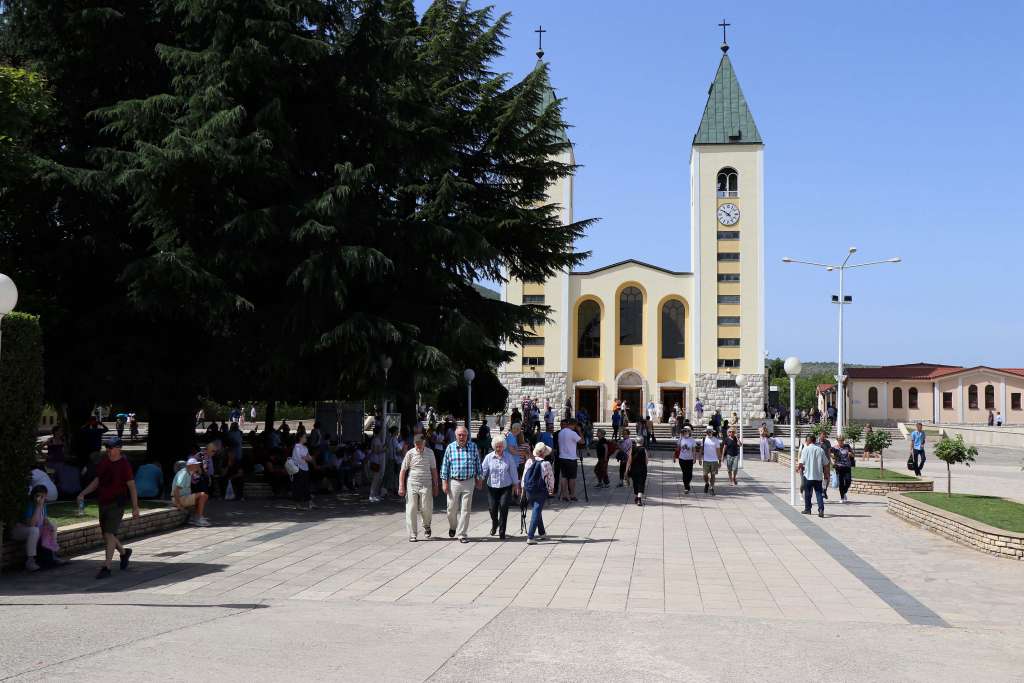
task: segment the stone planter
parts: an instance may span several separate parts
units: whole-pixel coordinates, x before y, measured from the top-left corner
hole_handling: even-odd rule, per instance
[[[127,517],[122,521],[119,536],[122,540],[174,529],[184,524],[188,513],[171,507],[156,509],[143,509],[138,520]],[[103,545],[102,535],[97,520],[93,519],[58,529],[57,539],[62,555],[67,557],[84,552]],[[0,553],[0,568],[22,567],[25,560],[23,542],[10,541],[3,544]]]
[[[933,491],[934,481],[922,479],[912,480],[880,480],[858,479],[854,478],[851,483],[850,492],[859,494],[884,496],[893,493],[912,491]]]
[[[894,492],[887,497],[887,511],[911,523],[956,542],[982,552],[1005,558],[1020,560],[1024,559],[1024,534],[1004,530],[989,526],[983,523],[924,503]]]

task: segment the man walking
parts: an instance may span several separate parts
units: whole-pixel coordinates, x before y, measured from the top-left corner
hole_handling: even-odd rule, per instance
[[[464,426],[459,426],[455,431],[456,440],[447,446],[442,463],[441,474],[442,486],[447,497],[447,509],[450,539],[458,536],[460,543],[469,543],[468,532],[474,487],[478,489],[483,487],[483,476],[478,448],[475,443],[470,441],[468,429]]]
[[[567,420],[558,434],[559,455],[558,460],[560,475],[560,500],[567,501],[577,501],[575,490],[578,465],[577,460],[577,445],[582,439],[578,426],[574,420]]]
[[[926,436],[921,422],[916,422],[916,428],[911,434],[912,449],[911,458],[913,462],[915,474],[921,477],[921,472],[926,461],[925,450]]]
[[[133,518],[138,518],[140,514],[138,498],[131,466],[122,454],[122,440],[114,437],[106,446],[106,456],[96,465],[96,478],[77,496],[80,505],[87,495],[98,489],[99,523],[106,545],[106,551],[104,564],[96,575],[97,579],[109,578],[111,574],[111,564],[115,548],[119,552],[121,570],[127,569],[132,550],[124,547],[118,539],[119,527],[124,514],[126,501],[130,498]]]
[[[699,451],[702,467],[704,482],[704,494],[710,493],[712,496],[716,495],[715,488],[715,479],[720,469],[720,460],[723,450],[722,442],[717,437],[714,427],[708,426],[705,438],[703,440]]]
[[[685,426],[682,431],[682,435],[679,439],[677,445],[674,455],[674,460],[678,462],[681,469],[684,487],[686,495],[690,493],[692,476],[696,446],[695,441],[691,436],[691,429]]]
[[[811,497],[812,491],[815,493],[818,507],[818,516],[824,518],[823,480],[829,478],[829,460],[825,452],[819,445],[815,444],[813,435],[808,435],[805,440],[806,444],[801,452],[801,459],[798,467],[805,480],[804,491],[804,507],[803,514],[811,514]]]
[[[430,540],[432,533],[431,528],[433,504],[433,497],[437,495],[439,489],[438,474],[436,467],[436,459],[431,449],[426,449],[426,438],[422,432],[417,432],[413,437],[414,447],[406,452],[399,475],[398,494],[406,497],[406,523],[410,542],[416,542],[418,535],[417,513],[422,519],[425,538]]]

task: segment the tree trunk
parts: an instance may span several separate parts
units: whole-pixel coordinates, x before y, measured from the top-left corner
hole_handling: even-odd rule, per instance
[[[884,449],[881,449],[879,453],[880,465],[880,470],[883,474],[881,476],[883,480],[884,478],[884,460],[883,453]]]
[[[87,464],[89,454],[80,434],[80,430],[91,414],[92,402],[85,400],[77,400],[67,402],[66,413],[67,424],[66,433],[71,452],[79,465]]]
[[[271,431],[274,427],[276,408],[276,401],[272,400],[268,400],[266,403],[265,420],[265,433]]]
[[[416,412],[416,402],[415,377],[404,378],[395,396],[395,410],[401,414],[402,425],[411,432],[418,420],[418,416]]]
[[[165,474],[165,481],[168,481],[173,472],[173,466],[176,461],[184,459],[196,451],[195,413],[190,402],[184,402],[177,407],[165,406],[151,408],[147,446],[147,454],[159,462]]]
[[[951,470],[950,463],[947,462],[947,497],[951,497]]]

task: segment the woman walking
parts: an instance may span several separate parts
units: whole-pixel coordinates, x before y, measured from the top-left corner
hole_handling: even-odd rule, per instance
[[[845,439],[841,435],[836,437],[836,445],[831,448],[831,455],[837,476],[839,489],[842,503],[848,503],[847,494],[852,482],[852,468],[855,464],[853,452],[851,447],[845,444]]]
[[[639,506],[643,506],[643,498],[647,476],[647,452],[644,446],[635,445],[631,450],[626,463],[626,476],[631,479],[635,496],[635,504]]]
[[[527,543],[532,545],[546,538],[546,532],[542,517],[542,511],[547,498],[553,495],[555,487],[554,473],[551,464],[544,459],[551,453],[552,449],[545,444],[541,442],[535,445],[532,457],[526,462],[521,483],[521,489],[532,510],[531,518],[528,529]]]
[[[691,485],[693,468],[696,448],[696,441],[691,437],[691,427],[683,427],[681,436],[678,441],[674,456],[674,460],[678,462],[681,470],[685,493],[689,494],[691,490]]]
[[[292,493],[298,509],[312,510],[314,506],[310,492],[310,477],[309,466],[313,459],[306,446],[307,436],[304,432],[298,435],[292,451],[291,460],[295,470],[292,476]]]
[[[769,462],[772,458],[772,445],[771,436],[766,425],[762,424],[759,430],[759,448],[760,460],[763,462]]]
[[[492,451],[484,458],[481,466],[485,484],[488,492],[489,508],[492,523],[490,535],[498,534],[501,540],[506,539],[506,526],[509,506],[514,495],[518,498],[520,494],[519,482],[517,478],[517,469],[511,455],[506,449],[506,440],[499,435],[491,440]]]

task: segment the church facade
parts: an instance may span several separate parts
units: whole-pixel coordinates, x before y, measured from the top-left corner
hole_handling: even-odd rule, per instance
[[[764,240],[763,143],[728,56],[726,44],[690,151],[690,224],[691,270],[678,272],[632,259],[585,271],[563,272],[545,282],[508,281],[502,288],[502,300],[515,304],[530,303],[551,306],[550,322],[532,330],[533,336],[523,347],[509,347],[517,356],[498,370],[514,404],[526,395],[561,407],[567,398],[598,422],[609,421],[614,399],[626,400],[635,418],[640,408],[653,401],[666,419],[675,403],[691,414],[698,397],[708,411],[740,412],[739,374],[747,380],[741,394],[745,417],[763,416],[765,397]],[[551,187],[550,200],[560,205],[565,223],[573,221],[573,181],[570,176]],[[571,147],[563,161],[575,162]]]

